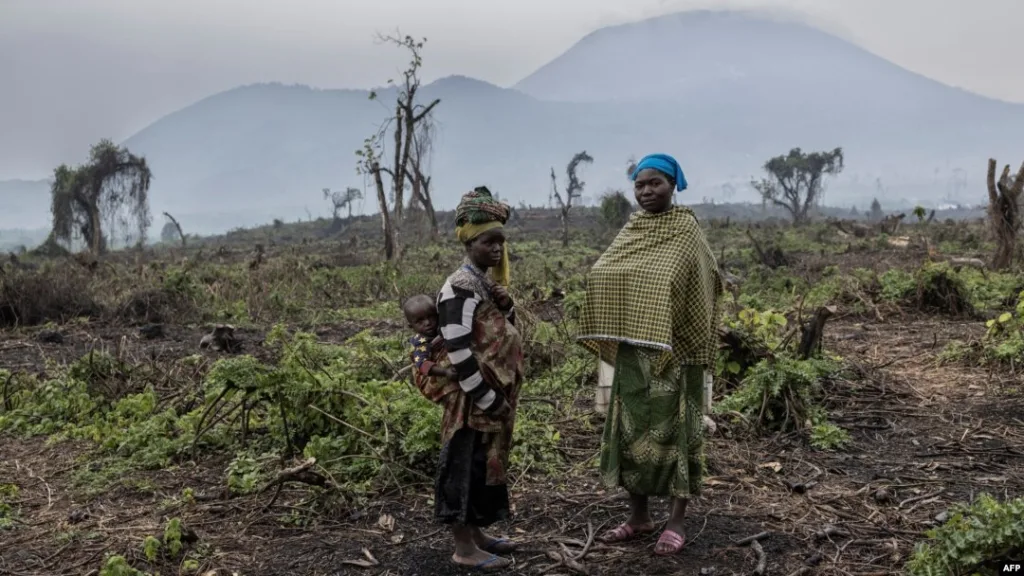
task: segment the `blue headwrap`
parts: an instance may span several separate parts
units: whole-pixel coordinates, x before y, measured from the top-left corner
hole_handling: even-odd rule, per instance
[[[657,170],[667,175],[675,181],[677,191],[681,191],[687,189],[687,183],[682,169],[678,162],[671,156],[664,154],[650,154],[641,159],[631,176],[631,180],[635,180],[640,171],[650,168]]]

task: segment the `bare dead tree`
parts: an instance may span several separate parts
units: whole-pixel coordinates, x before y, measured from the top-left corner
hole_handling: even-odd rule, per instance
[[[361,189],[353,187],[347,187],[345,191],[333,191],[328,188],[322,189],[324,199],[332,203],[332,213],[333,219],[336,223],[341,220],[340,215],[341,210],[347,208],[348,213],[347,217],[350,221],[352,217],[352,207],[354,202],[363,198]]]
[[[433,146],[434,128],[433,118],[429,115],[421,120],[413,129],[415,133],[412,144],[412,152],[409,159],[410,167],[408,174],[412,195],[412,200],[424,209],[431,227],[431,231],[435,239],[440,237],[440,233],[435,210],[432,202],[431,189],[431,176],[427,174]]]
[[[421,51],[426,40],[417,40],[407,35],[403,37],[395,36],[379,36],[380,40],[408,50],[411,55],[410,63],[404,72],[400,84],[390,80],[388,85],[395,85],[397,92],[394,114],[386,120],[376,134],[364,141],[364,148],[356,153],[360,158],[357,172],[372,175],[377,191],[378,203],[381,210],[385,241],[385,257],[392,262],[400,256],[400,230],[403,220],[404,195],[412,148],[417,132],[417,126],[427,118],[441,100],[437,99],[424,106],[418,103],[416,99],[421,83],[418,72],[422,65]],[[392,166],[386,166],[381,163],[384,154],[383,143],[390,128],[393,135]],[[390,176],[391,188],[391,203],[390,210],[382,174]],[[376,100],[376,93],[372,92],[369,97]]]
[[[815,314],[810,321],[801,326],[801,338],[797,353],[797,357],[803,360],[807,360],[820,354],[822,349],[822,344],[824,333],[825,324],[837,311],[836,306],[823,306],[817,310]]]
[[[1013,264],[1017,247],[1017,238],[1022,227],[1021,212],[1022,191],[1024,191],[1024,163],[1011,181],[1010,166],[1006,165],[998,181],[995,178],[997,163],[996,159],[990,159],[988,164],[987,183],[989,198],[988,215],[997,243],[992,265],[994,269],[1001,270],[1008,268]]]
[[[167,223],[173,225],[174,229],[176,230],[181,242],[182,248],[186,248],[186,237],[183,232],[182,228],[179,223],[171,214],[167,212],[163,212],[163,215],[170,221]]]
[[[577,169],[581,163],[592,163],[593,159],[585,150],[574,155],[566,167],[567,180],[564,197],[559,191],[555,172],[552,166],[550,174],[552,185],[552,195],[557,202],[560,210],[560,216],[562,227],[562,240],[563,246],[569,246],[569,236],[570,214],[574,200],[581,198],[585,183],[578,178]]]
[[[879,224],[879,229],[881,233],[892,236],[897,234],[902,224],[906,217],[906,213],[901,213],[899,214],[894,214],[883,217]]]
[[[828,152],[803,153],[800,148],[794,148],[786,155],[781,155],[768,160],[763,167],[770,177],[750,182],[765,201],[784,208],[790,212],[794,225],[803,225],[808,221],[810,209],[818,205],[823,192],[824,176],[839,174],[843,168],[844,156],[841,147]]]
[[[127,149],[116,146],[109,140],[102,140],[91,148],[89,163],[73,168],[63,164],[54,170],[54,181],[51,187],[53,227],[50,237],[55,241],[70,242],[77,236],[84,240],[92,253],[97,255],[106,251],[109,237],[114,233],[113,227],[123,228],[126,243],[134,239],[143,243],[151,221],[148,202],[148,192],[152,175],[144,157],[134,156]],[[103,229],[104,219],[109,223],[106,235]]]

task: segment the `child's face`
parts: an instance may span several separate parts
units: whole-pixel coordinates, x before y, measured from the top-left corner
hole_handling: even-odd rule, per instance
[[[415,306],[410,310],[407,311],[406,316],[409,327],[417,333],[426,336],[432,336],[436,335],[438,323],[438,316],[436,308],[432,306],[421,305]]]

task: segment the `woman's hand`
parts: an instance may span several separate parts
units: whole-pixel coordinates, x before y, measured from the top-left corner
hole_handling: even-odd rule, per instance
[[[512,300],[507,290],[504,286],[496,285],[491,291],[496,305],[500,308],[507,309],[511,306]]]
[[[447,379],[456,382],[460,381],[456,370],[453,366],[446,369],[446,375]]]

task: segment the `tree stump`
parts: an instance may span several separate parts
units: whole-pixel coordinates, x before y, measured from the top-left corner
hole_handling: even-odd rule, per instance
[[[807,360],[820,354],[822,349],[822,342],[825,324],[830,317],[834,315],[836,311],[836,307],[832,306],[823,306],[817,310],[813,318],[801,327],[801,340],[797,351],[798,357],[802,360]]]

